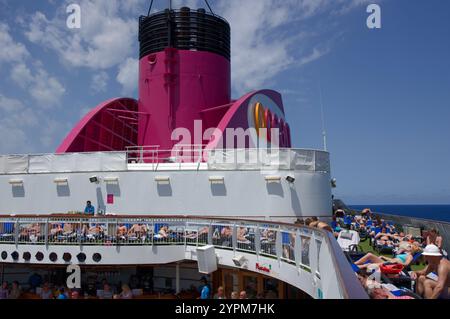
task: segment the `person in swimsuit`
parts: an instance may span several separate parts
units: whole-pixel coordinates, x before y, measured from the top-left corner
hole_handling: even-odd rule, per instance
[[[126,236],[127,234],[127,228],[124,224],[120,224],[117,228],[117,236],[120,238],[122,238]]]
[[[393,244],[394,243],[390,240],[394,238],[394,235],[387,233],[387,228],[385,227],[383,227],[380,233],[376,234],[374,238],[374,240],[378,242],[379,245],[387,245],[389,246]]]
[[[423,255],[428,263],[427,267],[421,271],[412,272],[411,277],[412,279],[417,281],[417,292],[426,299],[450,299],[450,261],[444,258],[439,248],[435,245],[431,244],[424,249]],[[437,278],[432,279],[427,276],[432,273],[437,274]]]
[[[377,256],[371,253],[367,254],[357,261],[355,263],[360,269],[364,269],[372,265],[379,265],[383,264],[387,262],[393,263],[397,263],[401,264],[405,266],[411,263],[413,259],[415,254],[421,250],[417,245],[412,245],[409,250],[396,255],[395,258],[390,258],[383,256]]]

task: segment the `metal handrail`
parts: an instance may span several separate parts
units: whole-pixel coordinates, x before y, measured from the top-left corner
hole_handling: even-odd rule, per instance
[[[293,233],[296,239],[312,233],[312,238],[321,238],[322,243],[325,241],[329,249],[336,274],[339,288],[343,297],[353,299],[364,299],[369,297],[357,279],[341,249],[335,240],[332,234],[324,230],[286,223],[246,219],[242,220],[229,219],[225,218],[192,216],[126,216],[122,215],[98,216],[89,218],[84,215],[40,215],[0,216],[0,230],[5,230],[5,223],[14,223],[14,237],[9,241],[0,240],[0,245],[7,244],[23,245],[27,244],[26,239],[18,240],[20,224],[43,224],[45,228],[45,245],[84,245],[78,239],[70,240],[65,239],[61,240],[47,231],[53,223],[80,224],[101,224],[106,225],[107,232],[111,229],[110,225],[116,226],[122,224],[136,224],[152,226],[145,233],[132,241],[125,238],[121,242],[119,238],[114,239],[103,237],[92,242],[84,242],[85,245],[106,245],[110,246],[119,245],[165,245],[176,244],[200,246],[213,243],[217,248],[234,250],[257,255],[261,254],[284,263],[289,263],[303,269],[311,269],[311,256],[308,261],[309,265],[303,264],[301,257],[303,253],[303,243],[296,240],[292,243],[283,243],[282,232]],[[177,227],[174,239],[156,238],[158,224]],[[247,229],[252,228],[254,232],[252,239],[247,242],[245,246],[237,241],[237,230],[242,227]],[[273,245],[271,249],[264,251],[257,249],[262,245],[260,240],[261,230],[272,230],[273,236],[272,241],[264,245]],[[210,235],[212,229],[219,228],[220,233],[223,227],[230,227],[232,231],[231,238],[218,238],[215,242]],[[283,247],[287,244],[293,244],[294,251],[298,251],[298,245],[301,253],[290,256],[283,256]],[[208,233],[207,237],[201,237],[201,230],[208,228]],[[310,253],[309,243],[305,252]],[[41,238],[40,241],[33,244],[44,244]],[[321,273],[316,268],[318,279]],[[116,237],[115,233],[109,236]],[[188,238],[188,233],[193,236]]]

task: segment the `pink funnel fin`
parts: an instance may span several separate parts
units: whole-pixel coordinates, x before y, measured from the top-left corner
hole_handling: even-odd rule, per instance
[[[129,146],[137,146],[139,113],[138,110],[138,102],[130,98],[116,98],[104,102],[98,105],[79,121],[57,149],[56,153],[87,152],[110,151],[120,151],[124,150]]]

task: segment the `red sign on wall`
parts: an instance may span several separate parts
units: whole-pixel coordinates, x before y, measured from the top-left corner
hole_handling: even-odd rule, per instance
[[[256,269],[263,272],[270,273],[271,271],[271,265],[264,265],[257,263],[256,264]]]
[[[112,194],[108,194],[107,197],[107,204],[114,204],[114,195]]]

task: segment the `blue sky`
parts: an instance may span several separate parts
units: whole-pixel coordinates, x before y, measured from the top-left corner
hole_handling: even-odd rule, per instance
[[[305,148],[322,148],[319,82],[322,88],[329,149],[332,155],[333,176],[339,180],[335,195],[352,204],[450,203],[450,18],[450,2],[443,0],[415,1],[401,0],[210,0],[214,10],[228,19],[232,25],[233,96],[237,97],[255,88],[273,88],[282,92],[295,146]],[[58,1],[54,0],[0,0],[0,153],[30,153],[53,152],[72,126],[91,108],[110,97],[125,96],[136,97],[138,44],[137,39],[137,16],[147,12],[149,1],[87,0]],[[67,30],[65,9],[68,3],[79,3],[82,10],[82,29]],[[382,10],[382,29],[370,31],[366,25],[368,3],[378,3]],[[186,5],[197,7],[203,2],[198,0],[178,0],[174,6]],[[165,1],[155,1],[155,10],[163,8]]]

